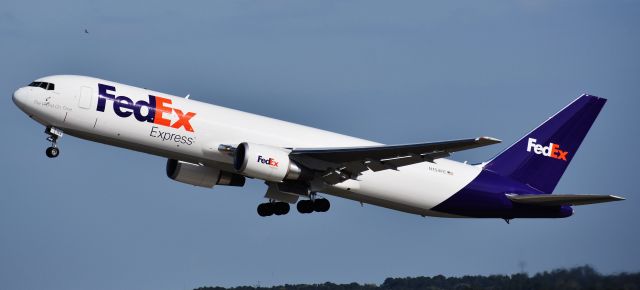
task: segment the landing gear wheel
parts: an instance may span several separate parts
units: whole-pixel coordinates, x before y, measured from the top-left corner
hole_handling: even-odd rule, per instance
[[[258,205],[257,210],[258,214],[262,217],[270,216],[274,214],[273,205],[272,207],[270,203],[263,203]]]
[[[274,214],[279,216],[281,215],[285,215],[290,211],[290,207],[288,203],[282,202],[270,202],[266,203],[263,203],[259,205],[258,204],[257,210],[258,214],[263,217],[274,215]]]
[[[313,212],[313,202],[309,200],[302,200],[297,203],[297,209],[299,213],[306,214]]]
[[[277,203],[272,203],[271,206],[272,207],[274,208],[274,213],[277,215],[285,215],[290,211],[290,207],[288,203],[282,202],[275,202]]]
[[[46,150],[46,156],[50,158],[54,158],[58,156],[59,154],[59,149],[56,147],[48,147]]]
[[[330,207],[330,202],[326,199],[322,198],[320,199],[316,199],[313,204],[313,210],[317,212],[326,212],[328,211]]]

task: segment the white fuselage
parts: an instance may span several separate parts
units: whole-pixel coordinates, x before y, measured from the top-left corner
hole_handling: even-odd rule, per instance
[[[22,87],[13,94],[15,103],[31,117],[43,125],[56,127],[71,135],[94,141],[135,150],[173,159],[202,164],[233,172],[233,158],[217,149],[220,144],[235,145],[246,142],[289,148],[318,148],[380,145],[378,143],[240,111],[144,89],[90,77],[65,75],[45,77],[38,80],[55,84],[55,90],[47,90],[36,87]],[[356,180],[350,180],[323,188],[325,193],[419,215],[452,216],[430,210],[444,201],[468,184],[481,172],[482,168],[445,159],[438,159],[433,163],[427,162],[401,167],[397,170],[366,171]],[[106,92],[116,98],[123,96],[133,102],[150,102],[150,95],[162,100],[165,111],[158,110],[154,122],[149,122],[148,112],[143,109],[137,112],[121,98],[117,101],[100,97],[99,84],[114,87]],[[117,115],[116,110],[125,117]],[[140,121],[145,115],[147,120]]]

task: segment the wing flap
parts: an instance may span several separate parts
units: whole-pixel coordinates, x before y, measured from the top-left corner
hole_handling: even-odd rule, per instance
[[[613,195],[601,195],[579,194],[543,194],[527,195],[507,194],[506,196],[513,202],[524,204],[546,206],[579,205],[583,205],[616,201],[625,200],[625,198]]]
[[[344,163],[352,161],[371,159],[378,160],[390,159],[409,156],[412,154],[417,155],[427,155],[436,152],[446,152],[450,153],[499,143],[502,142],[496,138],[488,137],[479,137],[477,138],[426,143],[395,145],[370,146],[360,147],[354,147],[307,149],[301,148],[293,149],[289,156],[295,157],[298,156],[303,156],[334,163]]]
[[[390,170],[396,170],[400,167],[423,162],[434,162],[435,159],[447,157],[454,152],[500,143],[500,140],[490,137],[478,137],[478,138],[414,144],[372,146],[360,147],[293,149],[290,153],[290,158],[310,169],[323,172],[323,179],[330,184],[335,184],[348,179],[354,179],[362,172],[369,170],[375,171]]]

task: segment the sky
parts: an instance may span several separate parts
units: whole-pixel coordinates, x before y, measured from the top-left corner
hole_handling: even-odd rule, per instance
[[[388,276],[511,274],[523,269],[529,273],[588,264],[603,273],[640,272],[640,203],[637,188],[640,136],[640,56],[640,1],[543,0],[489,1],[74,1],[4,1],[0,10],[0,118],[3,130],[0,202],[0,289],[191,289],[203,286],[269,285],[332,282],[381,283]],[[388,144],[437,141],[488,135],[504,140],[502,144],[453,154],[454,161],[485,162],[581,94],[588,93],[610,99],[554,192],[567,193],[617,194],[626,197],[626,201],[575,208],[575,215],[566,219],[514,220],[425,218],[329,196],[332,206],[328,213],[301,215],[293,210],[287,216],[260,218],[255,211],[266,190],[265,184],[252,180],[243,188],[198,188],[166,178],[165,159],[66,136],[60,140],[61,155],[53,160],[45,157],[45,128],[26,117],[11,101],[13,91],[37,78],[54,74],[88,75],[195,99]]]

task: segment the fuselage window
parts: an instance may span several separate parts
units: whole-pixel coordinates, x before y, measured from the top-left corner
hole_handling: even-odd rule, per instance
[[[33,87],[38,87],[42,88],[46,90],[55,90],[55,86],[53,83],[41,82],[33,82],[28,85],[28,86]]]
[[[52,91],[55,90],[56,85],[52,84],[53,83],[41,82],[32,82],[28,85],[31,87],[42,88],[48,91]]]

